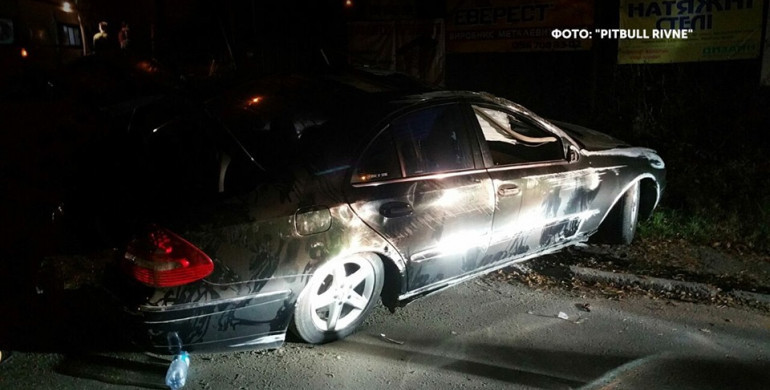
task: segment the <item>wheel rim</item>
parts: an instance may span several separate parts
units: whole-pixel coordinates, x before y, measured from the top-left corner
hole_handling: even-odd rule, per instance
[[[356,257],[340,262],[334,262],[319,270],[310,290],[310,301],[311,317],[314,324],[320,331],[332,331],[346,329],[360,317],[372,299],[375,281],[375,271],[370,262],[363,258]]]

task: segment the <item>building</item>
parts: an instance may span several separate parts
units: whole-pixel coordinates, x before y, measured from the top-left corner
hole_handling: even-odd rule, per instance
[[[15,78],[28,69],[36,71],[51,71],[82,56],[87,52],[84,35],[75,3],[66,1],[30,0],[5,0],[0,5],[0,69],[3,69],[0,81],[6,81]]]

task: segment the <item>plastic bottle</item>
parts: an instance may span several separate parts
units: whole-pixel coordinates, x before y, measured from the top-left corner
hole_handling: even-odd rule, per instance
[[[170,387],[171,390],[177,390],[181,388],[185,385],[187,375],[190,364],[190,359],[188,354],[186,351],[182,351],[177,355],[175,356],[170,365],[167,372],[165,381],[166,385]]]

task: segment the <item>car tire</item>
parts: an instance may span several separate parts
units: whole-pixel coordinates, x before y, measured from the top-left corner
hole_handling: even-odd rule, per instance
[[[636,231],[638,221],[640,194],[640,183],[637,181],[624,193],[606,217],[592,241],[598,243],[628,245],[633,241]]]
[[[384,281],[384,271],[382,261],[375,255],[359,254],[331,261],[318,268],[298,298],[293,319],[290,327],[292,332],[306,342],[314,344],[324,343],[344,338],[353,333],[365,319],[379,299]]]
[[[4,363],[8,360],[9,360],[11,356],[11,352],[6,350],[0,350],[0,364]]]

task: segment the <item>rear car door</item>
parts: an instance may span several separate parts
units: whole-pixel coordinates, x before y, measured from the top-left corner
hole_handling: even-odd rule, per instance
[[[442,104],[415,110],[390,121],[366,149],[354,170],[350,193],[351,205],[361,219],[391,242],[407,261],[408,291],[427,289],[477,269],[488,245],[494,207],[494,197],[489,177],[482,164],[478,148],[472,145],[469,129],[472,125],[466,106],[458,104]]]

